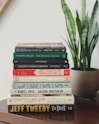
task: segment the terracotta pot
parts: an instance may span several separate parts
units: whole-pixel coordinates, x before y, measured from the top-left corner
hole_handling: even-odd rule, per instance
[[[72,85],[72,90],[73,94],[84,97],[90,97],[94,95],[95,95],[95,94],[99,89],[99,70],[87,71],[83,71],[75,70],[71,69],[71,74],[70,78]]]

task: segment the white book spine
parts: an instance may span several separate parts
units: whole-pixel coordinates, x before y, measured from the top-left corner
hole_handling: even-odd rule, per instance
[[[13,76],[13,82],[70,82],[70,76]]]
[[[33,105],[38,104],[52,104],[50,105],[57,104],[74,104],[74,96],[73,95],[69,96],[65,96],[62,95],[58,96],[42,96],[28,97],[8,97],[7,101],[7,105],[19,105],[28,104],[30,105],[33,104],[31,105],[35,104]]]
[[[72,92],[71,88],[54,88],[52,89],[11,89],[10,92],[11,95],[15,95],[16,93],[16,95],[21,94],[19,95],[24,94],[72,94]]]
[[[54,48],[52,47],[56,48],[55,47],[57,48],[64,47],[64,44],[61,42],[57,43],[53,42],[55,43],[19,43],[15,46],[18,47],[29,47],[33,48],[31,47],[36,48],[51,48],[49,47]]]

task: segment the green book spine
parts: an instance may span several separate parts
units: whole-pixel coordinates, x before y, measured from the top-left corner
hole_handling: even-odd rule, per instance
[[[40,58],[47,59],[54,59],[52,58],[57,59],[63,59],[61,58],[66,59],[67,59],[67,53],[65,52],[14,52],[14,59],[27,59],[25,58],[30,59],[42,59]]]

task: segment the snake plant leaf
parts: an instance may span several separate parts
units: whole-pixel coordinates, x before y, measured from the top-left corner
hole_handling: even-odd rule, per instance
[[[62,38],[66,43],[69,48],[69,50],[70,50],[73,60],[75,66],[74,67],[75,67],[75,69],[78,69],[78,60],[80,62],[79,58],[78,58],[78,51],[76,53],[74,48],[69,39],[67,38],[67,40],[62,37]],[[78,49],[77,50],[78,50]]]
[[[99,5],[98,0],[96,0],[96,1],[93,8],[91,15],[91,17],[89,22],[89,26],[90,30],[89,28],[89,33],[88,37],[89,41],[90,42],[92,38],[92,34],[94,33],[94,25],[96,22],[95,23],[98,11],[98,7]]]
[[[81,21],[83,22],[85,20],[86,12],[86,0],[81,0]]]
[[[76,9],[76,22],[79,35],[80,38],[81,36],[83,27],[81,21],[79,17],[78,11]]]
[[[73,46],[69,39],[68,38],[67,36],[66,40],[67,39],[66,41],[62,36],[62,38],[66,43],[70,50],[71,53],[71,49],[74,50]]]
[[[85,50],[86,50],[86,46],[88,43],[88,34],[89,28],[89,24],[87,20],[86,19],[83,23],[83,28],[81,38],[81,44],[82,46],[81,47]]]
[[[72,13],[67,4],[65,1],[66,0],[61,0],[61,4],[66,21],[66,26],[67,32],[65,33],[68,33],[67,37],[66,42],[70,50],[72,57],[75,69],[84,70],[90,70],[91,68],[91,60],[93,51],[96,46],[96,45],[98,41],[99,33],[99,29],[98,24],[96,20],[97,14],[99,8],[98,4],[98,0],[94,0],[96,1],[94,4],[92,11],[91,16],[89,16],[87,11],[86,10],[86,1],[88,0],[81,0],[81,12],[80,14],[77,10],[76,13],[76,19],[74,19]],[[77,32],[77,36],[76,34]]]
[[[99,28],[97,22],[96,24],[95,31],[92,39],[89,46],[90,53],[91,55],[98,41],[99,32]]]
[[[71,11],[68,6],[65,2],[65,0],[61,0],[61,3],[62,7],[65,17],[67,20],[67,22],[68,30],[67,30],[70,37],[73,43],[74,45],[76,41],[76,28],[74,19],[72,14]]]

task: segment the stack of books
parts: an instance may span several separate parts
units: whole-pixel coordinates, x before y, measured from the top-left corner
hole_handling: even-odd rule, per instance
[[[13,61],[14,65],[13,72],[13,79],[12,88],[10,91],[10,98],[9,96],[7,100],[8,108],[8,112],[13,113],[24,113],[45,112],[61,112],[72,111],[74,106],[74,96],[72,95],[70,79],[70,74],[69,63],[65,46],[61,43],[21,43],[15,46],[15,51],[13,54]]]

